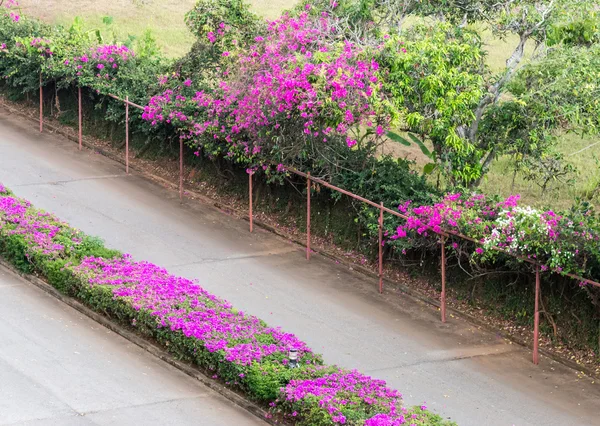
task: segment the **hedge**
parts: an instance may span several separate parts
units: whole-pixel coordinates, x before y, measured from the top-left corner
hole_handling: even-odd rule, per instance
[[[387,387],[384,381],[374,379],[358,372],[325,365],[321,357],[294,335],[268,325],[259,318],[235,309],[230,303],[208,292],[195,282],[169,274],[166,270],[148,262],[133,260],[131,256],[105,247],[100,239],[91,237],[61,221],[52,214],[37,209],[0,184],[0,255],[22,272],[40,275],[59,291],[81,301],[94,310],[136,330],[142,335],[158,342],[176,357],[196,365],[203,371],[260,404],[269,407],[270,415],[293,424],[320,425],[344,424],[355,425],[392,425],[408,423],[419,425],[452,425],[424,407],[403,408],[400,393]],[[289,349],[296,349],[299,363],[295,369],[289,366]]]

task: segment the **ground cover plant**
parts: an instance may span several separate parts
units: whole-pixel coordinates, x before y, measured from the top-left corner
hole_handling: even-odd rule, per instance
[[[104,247],[101,241],[71,227],[51,214],[38,210],[27,201],[19,198],[0,183],[0,255],[21,271],[40,275],[57,289],[80,300],[90,307],[136,329],[140,333],[155,339],[178,357],[194,363],[217,379],[242,392],[249,398],[270,407],[270,414],[294,424],[319,425],[347,424],[351,425],[450,424],[421,406],[410,409],[403,408],[401,394],[387,387],[385,383],[357,372],[324,365],[322,358],[294,335],[268,325],[250,314],[236,310],[231,304],[204,290],[198,283],[169,274],[166,270],[148,262],[134,260],[128,255]],[[290,358],[290,352],[296,353],[297,359]]]

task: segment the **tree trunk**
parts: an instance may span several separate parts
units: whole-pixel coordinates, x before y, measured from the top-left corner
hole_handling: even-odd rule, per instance
[[[522,59],[524,52],[524,47],[529,37],[530,36],[526,33],[520,35],[520,39],[518,44],[511,56],[507,59],[506,64],[507,70],[511,71],[515,69]]]
[[[517,173],[517,170],[515,169],[513,174],[511,186],[511,193],[514,193],[515,182]]]
[[[488,105],[493,104],[498,100],[502,88],[508,81],[514,72],[516,68],[522,59],[524,52],[524,47],[530,36],[530,32],[527,32],[520,34],[520,39],[518,44],[510,57],[506,62],[506,70],[504,75],[493,85],[489,88],[489,92],[484,95],[479,104],[475,112],[475,118],[469,130],[468,137],[473,144],[476,141],[478,128],[484,112]]]

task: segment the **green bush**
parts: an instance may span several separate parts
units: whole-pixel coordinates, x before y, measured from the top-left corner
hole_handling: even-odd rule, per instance
[[[15,266],[20,271],[26,273],[32,272],[33,268],[27,256],[27,245],[24,236],[16,234],[8,235],[7,231],[11,230],[11,227],[5,227],[1,229],[0,237],[0,255]]]

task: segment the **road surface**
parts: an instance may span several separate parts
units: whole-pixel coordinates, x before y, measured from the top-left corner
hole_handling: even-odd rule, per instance
[[[254,426],[266,424],[192,378],[177,370],[39,289],[0,267],[0,425],[49,425],[60,426],[83,425],[219,425],[226,426],[235,425]]]
[[[402,392],[408,405],[426,402],[431,409],[466,426],[524,425],[600,425],[600,390],[598,384],[578,377],[576,372],[544,358],[538,367],[531,365],[531,351],[509,343],[492,333],[484,332],[464,320],[452,318],[445,324],[440,324],[438,312],[409,298],[392,294],[381,296],[376,293],[376,282],[320,256],[314,256],[308,264],[299,247],[261,229],[250,235],[247,222],[223,214],[212,207],[193,201],[180,204],[176,193],[135,175],[126,176],[122,166],[88,150],[78,152],[74,143],[60,136],[37,133],[35,124],[0,110],[0,181],[37,206],[52,212],[88,233],[102,237],[110,246],[165,267],[172,273],[196,279],[208,290],[229,300],[235,306],[298,335],[330,363],[357,369],[387,381]]]

